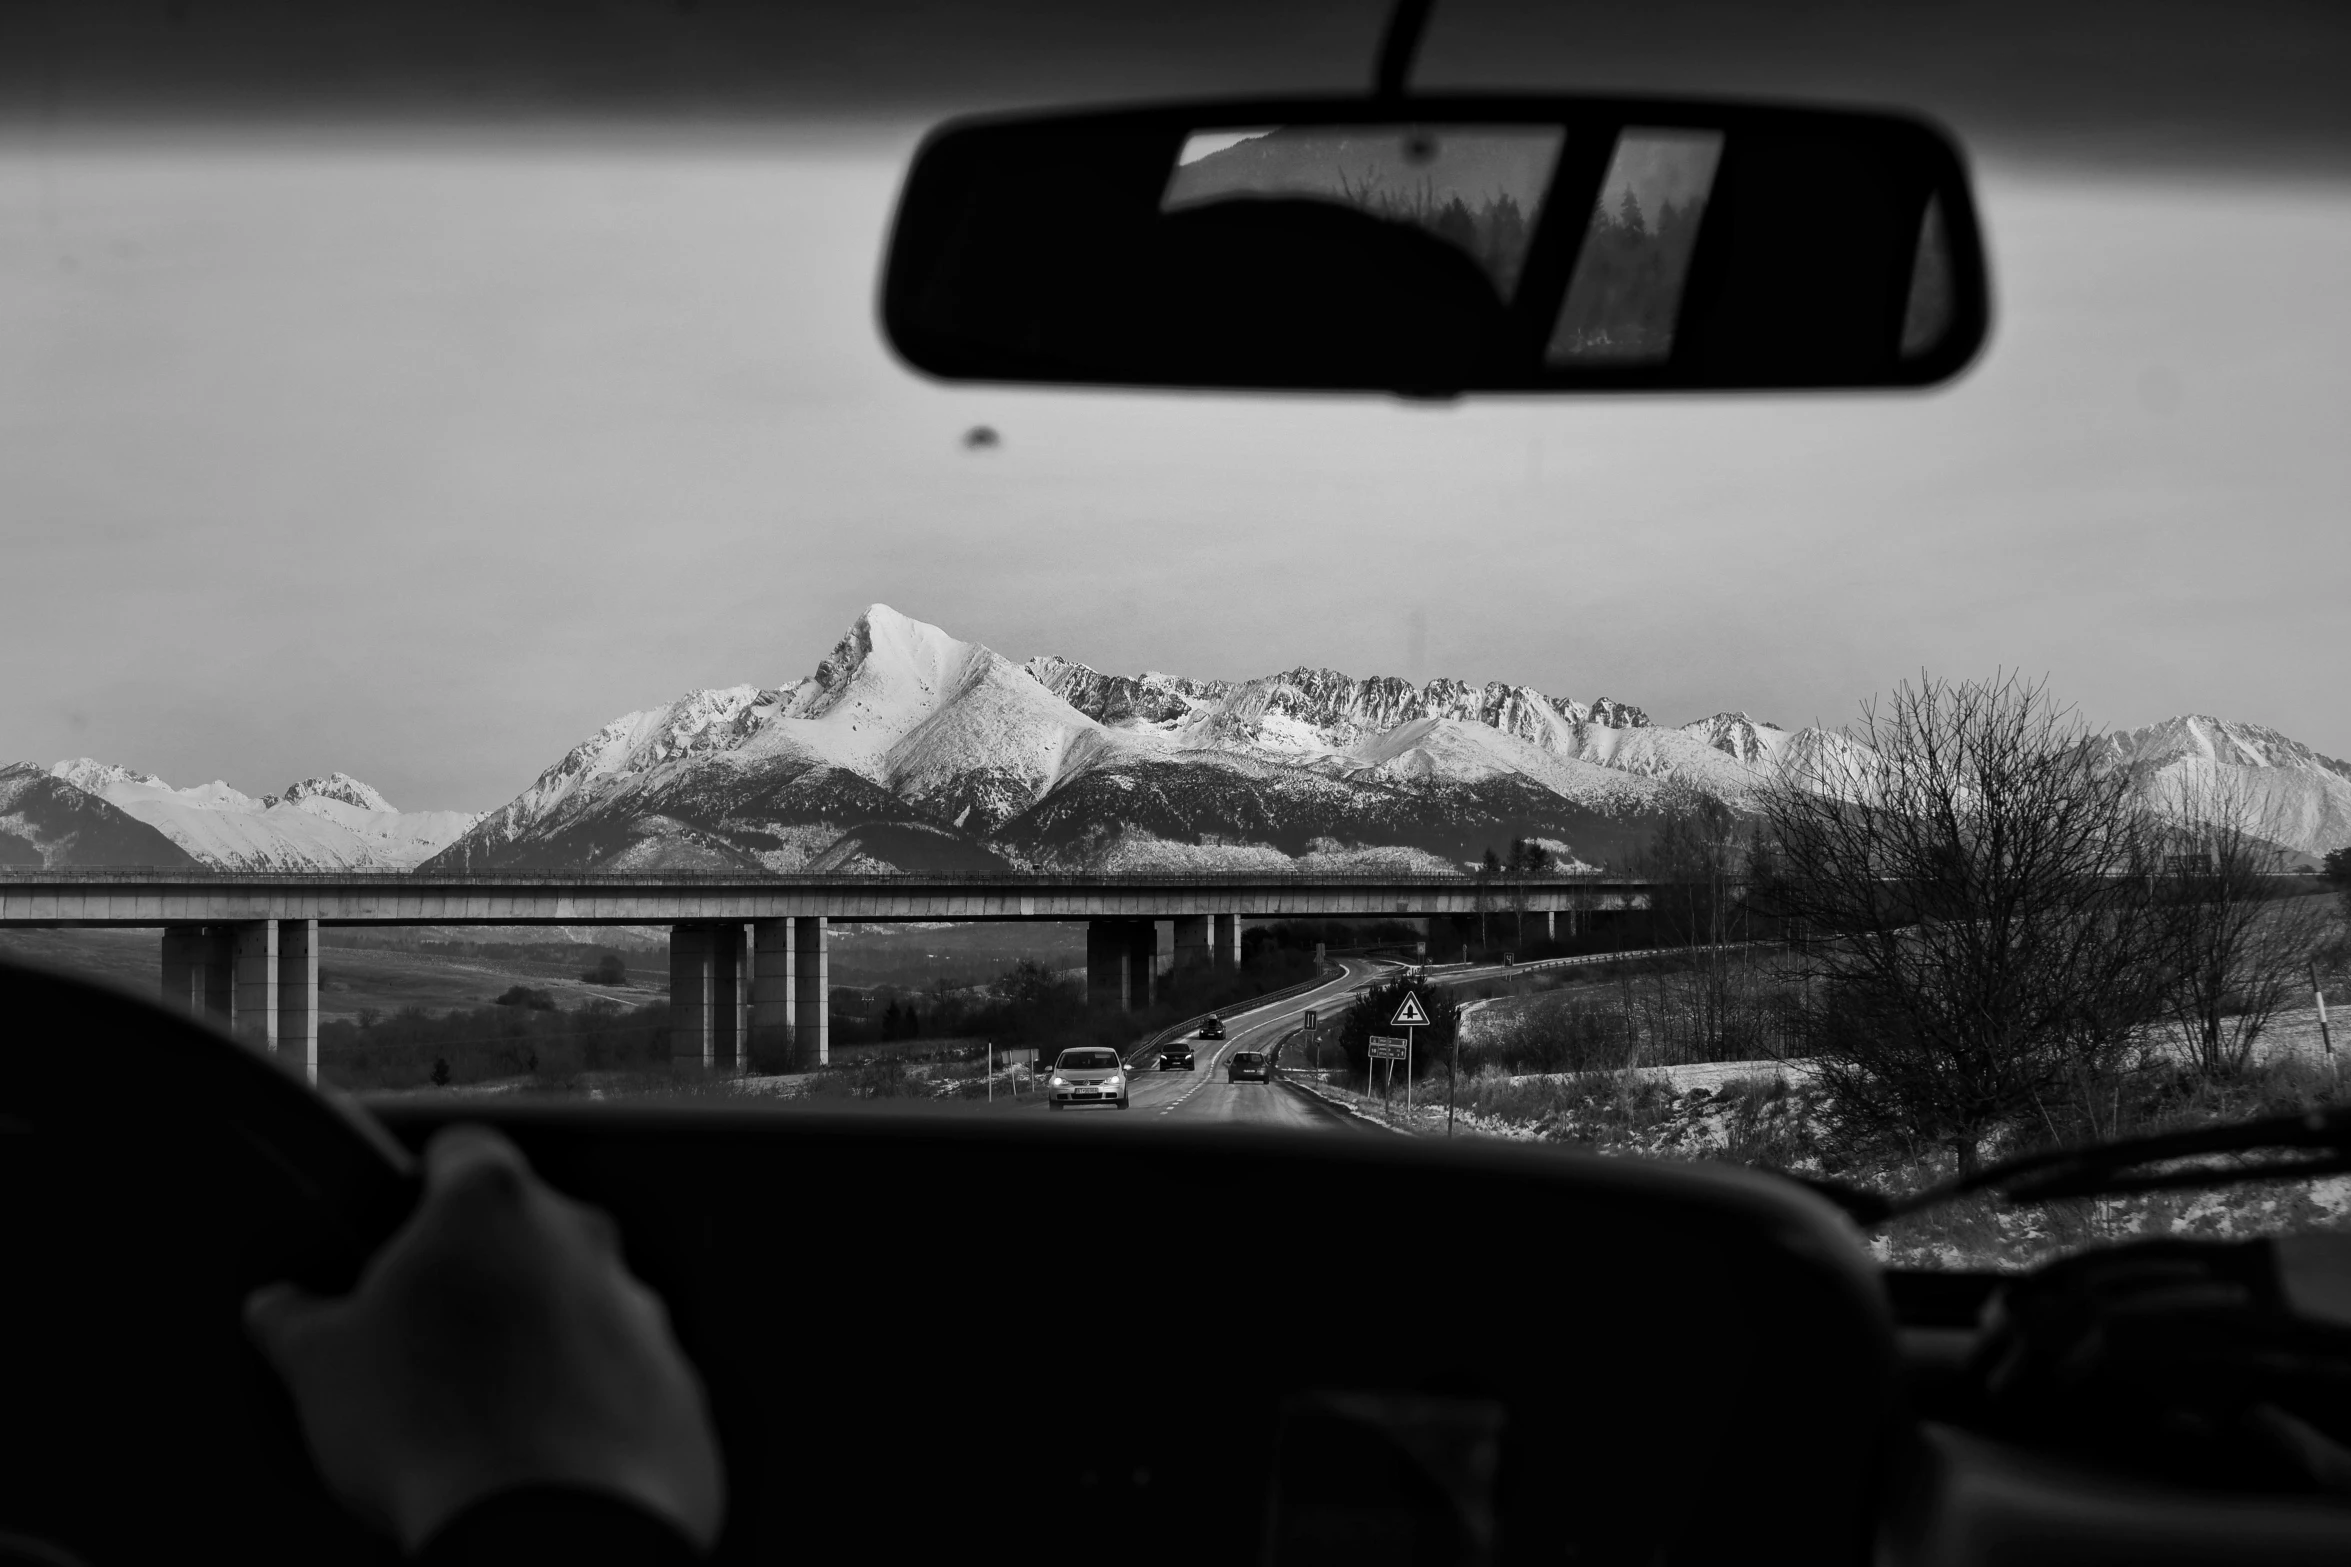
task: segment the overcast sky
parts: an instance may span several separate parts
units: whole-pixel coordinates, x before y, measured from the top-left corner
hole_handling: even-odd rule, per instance
[[[863,605],[879,600],[1019,659],[1052,652],[1108,669],[1240,678],[1307,663],[1367,674],[1525,682],[1560,696],[1622,698],[1671,724],[1734,708],[1786,725],[1850,718],[1859,699],[1909,674],[2044,673],[2097,724],[2129,727],[2190,710],[2269,724],[2336,756],[2350,755],[2351,184],[2038,172],[1994,163],[1980,170],[1998,299],[1993,345],[1962,384],[1926,396],[1459,403],[946,390],[900,369],[877,338],[871,302],[877,252],[912,130],[817,135],[778,130],[656,140],[395,136],[16,138],[0,158],[0,761],[89,756],[260,793],[312,772],[348,770],[407,807],[494,807],[606,720],[704,685],[788,683],[808,673]],[[960,445],[978,422],[1002,432],[994,451]]]

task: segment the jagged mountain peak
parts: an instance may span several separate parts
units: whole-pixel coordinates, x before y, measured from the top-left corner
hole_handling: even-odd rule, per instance
[[[1167,727],[1185,722],[1207,705],[1230,694],[1230,683],[1219,681],[1197,682],[1152,670],[1133,677],[1101,673],[1084,664],[1052,655],[1033,658],[1021,667],[1032,678],[1083,715],[1109,727],[1136,726]]]
[[[809,676],[784,689],[746,685],[697,692],[611,723],[441,855],[439,864],[572,866],[731,865],[786,870],[835,865],[937,869],[1008,863],[1035,869],[1337,863],[1331,856],[1423,856],[1445,864],[1509,836],[1546,835],[1590,865],[1636,852],[1669,800],[1688,789],[1747,805],[1774,776],[1855,772],[1858,742],[1840,732],[1784,729],[1739,710],[1661,729],[1639,708],[1603,697],[1586,704],[1515,683],[1363,677],[1306,665],[1242,681],[1198,680],[1157,670],[1121,676],[1054,654],[1020,663],[876,602],[860,613]],[[2233,743],[2282,757],[2291,743],[2235,726]],[[2302,814],[2320,837],[2336,830],[2332,807],[2321,801]],[[2199,719],[2188,726],[2212,748],[2219,730]]]
[[[884,700],[935,695],[950,686],[976,654],[989,651],[953,637],[941,628],[906,616],[886,604],[874,603],[861,612],[813,674],[794,691],[786,716],[798,718],[823,717],[862,683],[872,698]]]
[[[1743,711],[1721,713],[1680,726],[1682,732],[1696,736],[1713,748],[1746,763],[1759,764],[1770,758],[1788,733],[1775,724],[1754,719]]]
[[[30,763],[0,764],[0,866],[23,869],[105,866],[185,867],[199,862],[174,840],[58,770]],[[107,766],[84,760],[83,777],[104,777]],[[145,777],[125,769],[112,769],[131,777]]]
[[[890,831],[903,838],[925,814],[956,832],[985,832],[1032,804],[1104,740],[1103,728],[1001,655],[876,602],[860,613],[811,675],[786,690],[742,686],[700,691],[607,724],[442,854],[444,864],[506,864],[552,834],[592,844],[595,863],[668,863],[695,841],[697,854],[728,841],[741,862],[789,870],[814,864],[845,825],[839,812],[895,812]],[[722,830],[706,819],[712,809],[730,813]]]
[[[160,777],[117,764],[100,762],[84,757],[59,761],[46,770],[49,774],[89,793],[97,793],[110,784],[130,784],[166,788],[170,787]]]
[[[1636,729],[1649,723],[1643,710],[1603,696],[1589,705],[1498,680],[1479,685],[1445,676],[1420,684],[1395,676],[1356,677],[1330,668],[1305,665],[1237,682],[1192,680],[1151,670],[1137,676],[1112,675],[1059,656],[1044,656],[1023,666],[1031,677],[1095,721],[1114,728],[1165,730],[1189,746],[1251,750],[1263,748],[1294,755],[1341,752],[1404,724],[1426,719],[1451,719],[1485,725],[1553,752],[1572,752],[1581,729]]]
[[[155,775],[83,757],[55,764],[46,771],[55,781],[103,803],[155,832],[196,863],[241,870],[399,869],[412,865],[462,833],[475,819],[470,813],[443,811],[400,812],[372,787],[341,771],[298,781],[280,795],[249,796],[220,781],[179,789]]]
[[[2186,760],[2225,766],[2255,768],[2279,768],[2325,772],[2351,781],[2351,763],[2329,757],[2267,726],[2201,714],[2183,714],[2134,729],[2108,733],[2105,741],[2119,760],[2140,768],[2159,769]]]
[[[2292,850],[2299,863],[2315,864],[2325,853],[2351,843],[2351,763],[2327,756],[2267,726],[2191,713],[2102,737],[2112,759],[2141,778],[2154,797],[2196,809],[2220,807],[2239,814],[2253,831]]]
[[[396,812],[396,808],[378,790],[346,773],[338,771],[327,775],[304,778],[289,785],[276,797],[264,797],[272,803],[298,804],[307,799],[333,800],[365,811]]]

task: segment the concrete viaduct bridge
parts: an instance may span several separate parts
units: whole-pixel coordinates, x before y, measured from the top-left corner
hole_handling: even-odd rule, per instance
[[[222,872],[110,869],[0,871],[0,927],[160,927],[162,996],[317,1074],[319,927],[370,925],[669,925],[673,1056],[739,1069],[754,1037],[788,1037],[802,1062],[829,1061],[827,930],[832,923],[1013,920],[1087,921],[1088,991],[1094,1000],[1130,1008],[1148,1005],[1157,968],[1157,921],[1172,921],[1175,966],[1237,967],[1241,919],[1460,916],[1522,907],[1572,932],[1595,914],[1648,907],[1645,881],[1554,874],[1484,880],[1468,875],[1319,874],[1097,875],[585,873],[528,871],[475,874]]]

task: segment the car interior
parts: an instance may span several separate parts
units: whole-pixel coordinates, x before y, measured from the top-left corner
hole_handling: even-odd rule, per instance
[[[715,1560],[1375,1563],[1878,1562],[1896,1567],[2339,1562],[2351,1557],[2351,1239],[2334,1233],[2111,1246],[2020,1275],[1882,1267],[1866,1248],[1870,1208],[1855,1194],[1716,1161],[1607,1158],[1504,1140],[1293,1136],[1080,1116],[1019,1122],[856,1101],[815,1108],[338,1095],[154,1000],[11,963],[0,1097],[0,1531],[103,1565],[206,1554],[253,1563],[397,1560],[394,1549],[337,1508],[307,1464],[288,1401],[243,1337],[238,1302],[273,1277],[341,1290],[415,1203],[417,1150],[457,1119],[498,1126],[553,1185],[609,1212],[710,1390],[733,1498]],[[1640,86],[1617,49],[1589,94],[1556,82],[1414,96],[1414,47],[1448,10],[1407,3],[1287,23],[1324,67],[1293,93],[1280,65],[1149,64],[1199,46],[1170,8],[1138,10],[1117,71],[1088,63],[1112,22],[1080,25],[1051,69],[917,5],[792,38],[907,53],[900,86],[973,71],[911,158],[874,287],[875,328],[912,373],[989,383],[1411,398],[1804,395],[1924,396],[1997,349],[1998,278],[1960,135],[1926,113],[1839,85],[1860,12],[1795,7],[1822,65],[1736,77],[1749,91]],[[1507,282],[1439,236],[1274,193],[1185,206],[1167,183],[1190,137],[1261,125],[1551,137],[1535,224]],[[697,6],[507,9],[483,43],[460,7],[379,39],[390,91],[584,93],[607,76],[658,126],[660,57],[722,107],[782,91],[853,113],[858,99],[791,50],[661,54]],[[1611,148],[1658,124],[1707,140],[1711,216],[1677,292],[1679,329],[1638,353],[1559,348],[1584,220]],[[2027,132],[2093,136],[2103,115],[2137,135],[2216,8],[2056,7],[2067,38],[2126,40],[2146,17],[2143,68],[2104,96],[2036,56],[2013,90]],[[141,93],[174,79],[168,21],[138,12],[67,58]],[[1178,1190],[1210,1221],[1183,1230],[1138,1226],[1113,1200]],[[2307,96],[2251,134],[2326,141],[2345,121]],[[1913,5],[1884,34],[1905,58],[1952,41],[1942,11]],[[1070,1321],[1128,1320],[1126,1342],[1080,1340],[1044,1364],[1022,1351]],[[2351,1169],[2351,1124],[2265,1131],[2304,1138],[2317,1170]],[[2305,50],[2340,46],[2336,20],[2278,5],[2264,12]],[[1142,1355],[1166,1298],[1205,1331],[1179,1354]],[[2034,7],[1989,6],[1971,60],[2036,27]],[[302,90],[257,47],[239,91]],[[975,43],[960,67],[920,40],[928,23]],[[1198,14],[1233,46],[1250,17],[1231,7]],[[1846,197],[1825,213],[1800,201],[1828,171]],[[1050,1233],[1021,1219],[1089,1193]],[[1587,6],[1610,39],[1638,20]],[[274,13],[237,10],[249,43]],[[1667,8],[1693,26],[1728,8]]]

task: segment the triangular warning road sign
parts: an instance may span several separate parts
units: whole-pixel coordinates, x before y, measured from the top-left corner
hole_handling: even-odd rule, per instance
[[[1429,1026],[1429,1020],[1416,992],[1407,991],[1401,1004],[1392,1018],[1392,1026],[1401,1027]]]

